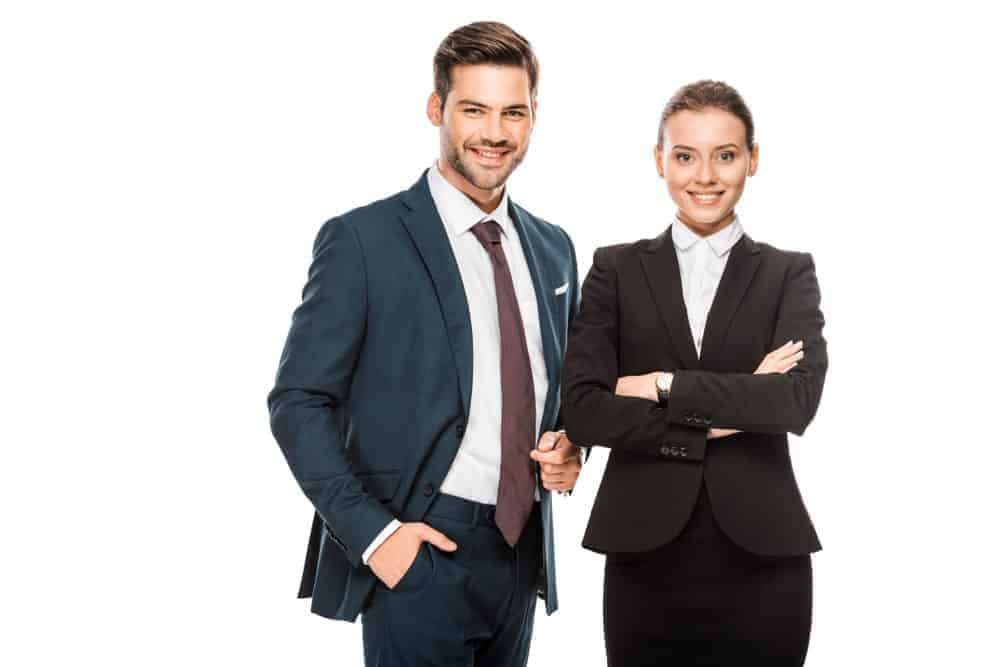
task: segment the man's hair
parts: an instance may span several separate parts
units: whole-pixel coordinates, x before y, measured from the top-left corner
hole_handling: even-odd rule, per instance
[[[701,111],[710,108],[716,108],[735,114],[745,126],[747,147],[752,147],[754,142],[754,127],[752,115],[744,100],[736,89],[721,81],[701,80],[682,87],[672,96],[663,109],[660,120],[657,142],[658,147],[663,148],[664,134],[664,126],[669,117],[678,112],[686,110]]]
[[[433,62],[435,90],[440,98],[442,107],[451,88],[451,75],[453,67],[461,65],[490,64],[516,66],[525,69],[529,78],[532,100],[536,96],[539,70],[539,65],[531,46],[525,38],[503,23],[495,22],[475,22],[456,29],[443,40],[436,51]]]

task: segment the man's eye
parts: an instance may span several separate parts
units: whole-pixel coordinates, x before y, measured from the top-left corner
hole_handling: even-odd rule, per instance
[[[522,117],[525,115],[523,111],[517,110],[512,110],[507,112],[508,116],[518,117]]]
[[[478,114],[482,113],[482,110],[477,108],[468,108],[463,111],[468,114],[478,115]]]

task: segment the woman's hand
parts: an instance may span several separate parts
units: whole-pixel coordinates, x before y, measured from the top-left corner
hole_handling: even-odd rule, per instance
[[[754,373],[755,374],[780,373],[785,373],[797,364],[804,356],[803,343],[801,340],[796,342],[790,341],[766,355]]]
[[[643,375],[635,376],[623,376],[618,379],[615,392],[616,395],[646,399],[654,402],[658,402],[658,396],[655,384],[655,379],[665,371],[655,371]]]

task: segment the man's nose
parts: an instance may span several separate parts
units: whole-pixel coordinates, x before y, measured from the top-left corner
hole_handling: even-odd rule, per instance
[[[484,139],[485,139],[495,144],[504,141],[504,130],[500,113],[493,113],[488,116],[486,124],[484,128]]]

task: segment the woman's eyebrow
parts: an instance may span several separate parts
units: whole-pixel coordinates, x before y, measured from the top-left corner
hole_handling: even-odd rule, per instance
[[[675,150],[679,149],[697,152],[698,149],[684,145],[674,145],[671,150]],[[736,144],[732,143],[728,143],[716,147],[716,148],[712,150],[718,150],[729,147],[738,149],[740,147]]]

